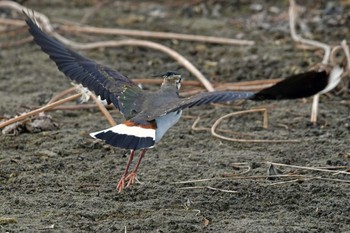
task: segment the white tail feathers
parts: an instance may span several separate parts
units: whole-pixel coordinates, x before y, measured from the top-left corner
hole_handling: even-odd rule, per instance
[[[154,146],[155,140],[156,130],[152,128],[145,128],[141,126],[129,126],[125,124],[120,124],[115,126],[101,131],[90,133],[91,137],[103,140],[108,144],[118,147],[128,149],[135,149],[149,148]]]

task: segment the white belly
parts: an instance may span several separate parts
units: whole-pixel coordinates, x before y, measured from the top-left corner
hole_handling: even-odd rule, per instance
[[[175,124],[180,119],[182,112],[183,111],[176,111],[178,112],[173,112],[161,117],[157,118],[156,120],[157,128],[156,133],[155,142],[157,142],[163,137],[167,130]]]

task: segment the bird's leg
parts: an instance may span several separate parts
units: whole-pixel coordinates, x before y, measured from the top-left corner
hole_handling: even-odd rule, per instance
[[[137,171],[142,159],[145,154],[147,149],[143,149],[140,153],[138,162],[137,163],[135,167],[131,173],[125,178],[125,180],[129,180],[127,186],[128,187],[132,184],[133,184],[136,177],[136,175]]]
[[[125,185],[125,182],[128,171],[134,156],[135,152],[135,150],[131,150],[129,157],[129,159],[125,170],[120,180],[117,185],[117,188],[119,192],[123,192],[122,191]]]

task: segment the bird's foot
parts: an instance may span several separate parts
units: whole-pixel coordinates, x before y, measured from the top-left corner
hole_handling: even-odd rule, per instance
[[[125,184],[125,180],[126,180],[125,176],[123,175],[119,181],[116,188],[117,188],[118,192],[121,193],[124,188]]]
[[[128,183],[126,187],[128,187],[135,182],[136,176],[136,172],[132,171],[134,172],[132,172],[124,179],[129,181],[128,182]]]

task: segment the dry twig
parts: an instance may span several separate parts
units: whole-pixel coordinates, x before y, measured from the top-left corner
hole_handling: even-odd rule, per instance
[[[210,186],[194,186],[190,187],[185,187],[179,188],[177,189],[183,190],[198,189],[207,189],[217,191],[228,193],[237,193],[237,191],[222,189],[215,188]]]
[[[306,170],[317,171],[329,173],[339,174],[343,174],[350,175],[350,172],[344,171],[338,171],[330,170],[322,168],[310,167],[303,166],[291,165],[279,163],[270,162],[266,162],[266,164],[271,164],[277,166],[281,166],[294,168]]]
[[[223,174],[224,178],[210,178],[204,179],[190,180],[173,182],[172,184],[184,184],[201,182],[205,182],[221,180],[253,180],[260,179],[281,178],[299,178],[307,180],[319,180],[328,181],[339,182],[343,183],[350,184],[350,180],[339,179],[335,179],[323,177],[316,176],[302,175],[293,174],[283,175],[277,175],[269,176],[265,175],[247,176],[237,176],[233,174]]]

